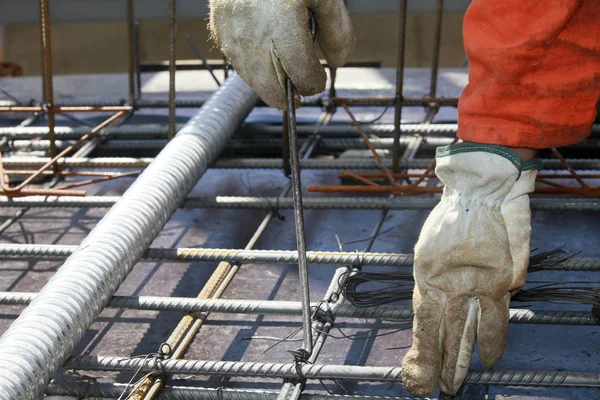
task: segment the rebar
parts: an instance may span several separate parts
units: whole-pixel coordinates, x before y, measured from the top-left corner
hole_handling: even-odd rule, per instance
[[[49,281],[29,307],[16,319],[0,339],[0,392],[5,399],[36,399],[50,379],[110,299],[116,289],[204,172],[224,147],[227,140],[242,122],[257,100],[256,94],[237,76],[223,86],[164,150],[85,239],[78,250],[71,256]]]
[[[444,0],[437,0],[436,21],[434,37],[433,52],[430,83],[429,97],[434,98],[437,94],[437,89],[440,53],[442,34],[442,26],[444,11]]]
[[[303,199],[304,209],[337,210],[380,210],[384,209],[397,210],[430,210],[438,204],[440,198],[419,196],[411,197],[397,197],[392,199],[372,196],[374,197],[309,197]],[[196,209],[200,208],[213,209],[250,209],[273,210],[287,210],[293,208],[293,200],[286,198],[268,197],[232,196],[219,196],[215,197],[192,197],[185,200],[179,207],[186,209]],[[0,195],[0,207],[14,207],[27,206],[39,208],[110,208],[121,198],[117,196],[56,197],[50,196],[32,196],[21,198],[8,198]],[[600,211],[600,199],[540,198],[532,198],[530,208],[534,211],[578,211],[595,212]]]
[[[301,302],[224,299],[204,299],[177,297],[136,296],[115,296],[107,304],[108,308],[156,311],[201,312],[240,314],[281,315],[302,316]],[[509,322],[515,324],[594,326],[600,324],[600,320],[590,312],[517,309],[511,309]],[[335,311],[335,316],[341,318],[375,318],[396,321],[412,320],[413,315],[410,307],[387,305],[361,308],[348,304],[341,304]],[[0,304],[9,305],[27,305],[43,294],[16,292],[0,292]],[[320,303],[310,303],[311,309],[326,313]]]
[[[135,125],[127,125],[117,128],[108,128],[99,132],[99,136],[107,136],[111,138],[143,138],[147,136],[154,138],[166,138],[168,134],[168,125],[162,124],[137,124]],[[434,137],[437,136],[455,138],[457,131],[457,124],[450,124],[434,123],[430,124],[410,123],[404,123],[401,128],[404,135],[436,135],[433,137],[427,137],[425,143],[431,140],[440,140],[440,145],[444,145],[448,139]],[[281,137],[281,125],[257,123],[243,125],[238,131],[239,135],[233,138],[237,140],[260,140],[255,136],[272,136],[277,138]],[[393,143],[394,124],[371,124],[360,126],[367,135],[377,136],[371,138],[373,145],[385,148],[391,148]],[[362,143],[361,139],[354,139],[359,134],[354,126],[337,123],[322,127],[319,132],[327,139],[335,137],[340,137],[348,143]],[[48,127],[0,127],[0,137],[8,137],[15,139],[47,138],[48,132]],[[86,132],[85,128],[79,127],[67,127],[63,126],[55,128],[56,137],[60,139],[75,139]],[[297,128],[299,136],[311,135],[314,129],[313,125],[300,124]],[[596,148],[600,147],[600,142],[592,139],[581,142],[569,147],[585,147]],[[592,134],[600,134],[600,125],[593,125]],[[412,138],[401,138],[401,144],[408,143]],[[341,145],[336,142],[332,142],[336,147]],[[179,124],[176,129],[180,129],[183,125]]]
[[[320,159],[302,160],[300,164],[302,169],[322,169],[345,170],[367,170],[378,169],[378,164],[373,158],[340,158],[338,159]],[[282,159],[257,158],[237,159],[222,159],[215,163],[214,168],[227,169],[282,169]],[[574,168],[578,170],[596,170],[600,169],[600,160],[588,159],[571,159],[567,161]],[[413,159],[415,160],[402,161],[400,166],[404,169],[425,169],[431,165],[434,159]],[[543,159],[544,170],[561,170],[563,167],[559,160],[551,159]],[[391,169],[391,159],[383,159],[385,166]]]
[[[188,43],[196,55],[202,62],[206,69],[208,71],[215,82],[220,88],[221,83],[216,76],[214,70],[201,51],[196,44],[191,35],[187,34],[186,39]]]
[[[564,387],[595,388],[600,387],[600,373],[585,372],[542,371],[471,371],[466,378],[467,383],[492,384],[511,386],[540,387]],[[166,360],[161,362],[161,370],[170,373],[192,375],[236,376],[293,379],[297,377],[296,364],[218,361],[190,360]],[[303,364],[300,368],[303,376],[309,379],[341,379],[384,382],[401,382],[401,367],[396,367]],[[89,356],[76,356],[69,359],[64,367],[70,369],[109,371],[135,371],[139,369],[143,372],[149,372],[156,371],[155,361],[136,358]]]
[[[253,264],[257,263],[274,264],[298,264],[298,255],[296,251],[274,250],[226,249],[194,248],[150,248],[143,257],[144,259],[178,261],[217,262],[225,262],[235,264]],[[306,251],[306,257],[308,262],[312,264],[359,266],[370,266],[411,267],[413,263],[413,254],[377,253],[365,252],[342,252]],[[75,245],[12,244],[0,244],[0,257],[12,257],[65,258],[69,256],[79,247]],[[547,269],[558,270],[600,272],[600,258],[568,258]]]
[[[431,124],[421,123],[405,123],[401,125],[403,134],[414,134],[429,135],[434,134],[440,136],[444,136],[455,137],[457,133],[457,124],[447,123],[435,123]],[[258,135],[262,134],[275,135],[280,135],[280,126],[273,124],[254,123],[245,125],[239,129],[240,134],[247,135]],[[358,135],[356,128],[349,124],[334,123],[324,128],[322,133],[324,137],[333,136],[340,136],[349,137]],[[394,124],[384,123],[366,124],[360,127],[368,134],[380,137],[392,138],[394,133]],[[302,124],[298,126],[298,135],[305,135],[310,133],[310,125],[304,125]],[[593,125],[591,133],[596,135],[600,133],[600,124]]]
[[[169,0],[169,105],[168,110],[169,132],[168,137],[170,141],[175,137],[176,108],[176,41],[177,29],[176,0]]]
[[[298,271],[300,280],[302,312],[303,347],[302,349],[305,353],[303,357],[306,358],[310,356],[312,352],[312,335],[310,303],[310,292],[308,278],[308,265],[306,255],[306,247],[304,221],[304,214],[302,200],[302,189],[300,169],[300,162],[298,140],[296,129],[295,96],[295,89],[291,79],[286,77],[286,112],[288,124],[291,175],[292,189],[292,199],[294,206],[294,221],[296,237]]]
[[[42,46],[43,88],[45,106],[49,110],[53,109],[54,97],[53,84],[52,61],[51,39],[50,20],[49,0],[40,0],[40,16],[42,39]],[[55,115],[51,112],[47,112],[48,132],[50,143],[50,158],[53,158],[56,154],[54,143],[55,141],[54,129],[55,125]]]
[[[399,23],[399,34],[398,41],[396,75],[395,109],[394,118],[394,136],[392,150],[392,166],[395,173],[400,172],[400,146],[402,110],[404,74],[405,54],[407,11],[408,0],[401,0],[400,4]]]
[[[160,400],[272,400],[276,400],[279,393],[268,391],[231,389],[221,388],[215,389],[209,388],[182,386],[166,386],[161,392]],[[79,396],[85,393],[92,395],[97,395],[108,398],[117,398],[127,389],[127,385],[118,383],[91,382],[85,380],[81,382],[51,382],[46,389],[45,393],[49,395]],[[300,400],[414,400],[414,398],[398,397],[369,396],[349,395],[336,395],[302,394]],[[420,400],[434,400],[430,399],[420,398]]]
[[[134,11],[133,0],[127,0],[126,4],[127,10],[127,39],[128,61],[128,77],[129,99],[130,104],[135,100],[136,96],[135,71],[135,47],[134,24]]]
[[[142,124],[140,125],[126,125],[119,127],[111,127],[103,129],[96,134],[100,137],[126,139],[132,139],[167,138],[168,132],[168,125],[162,124]],[[0,137],[7,137],[14,140],[23,139],[47,139],[48,135],[48,127],[29,127],[4,127],[0,128]],[[55,128],[56,138],[63,140],[73,139],[77,139],[89,131],[89,127],[70,127],[63,126]],[[182,123],[175,126],[178,130],[184,127]]]

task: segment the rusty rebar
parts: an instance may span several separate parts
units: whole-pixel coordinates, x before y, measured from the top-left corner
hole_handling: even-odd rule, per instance
[[[6,187],[10,183],[5,181],[4,166],[3,168],[0,152],[0,189],[8,196],[12,195],[13,196],[22,191],[24,187],[28,185],[50,167],[56,164],[57,161],[65,156],[81,144],[86,141],[99,131],[125,115],[126,111],[121,111],[107,119],[103,122],[94,128],[88,133],[83,136],[73,144],[65,149],[57,155],[53,157],[47,162],[37,171],[15,188]]]
[[[175,85],[176,73],[176,36],[177,32],[176,9],[176,0],[169,0],[169,35],[170,33],[169,42],[169,117],[169,131],[168,136],[169,140],[173,139],[175,135],[176,103],[175,105],[176,95]]]
[[[552,147],[551,150],[554,156],[559,159],[560,163],[564,166],[575,180],[580,184],[582,188],[587,188],[588,186],[578,175],[577,173],[572,167],[569,163],[555,147]]]
[[[52,59],[50,19],[49,0],[40,0],[40,11],[41,33],[43,77],[44,108],[48,110],[52,109],[54,101],[53,84]],[[55,139],[55,120],[53,112],[49,112],[47,117],[49,133],[50,147],[49,153],[51,158],[54,158],[56,154]]]
[[[359,133],[365,144],[369,149],[373,155],[377,163],[381,169],[387,177],[389,181],[392,186],[399,186],[396,182],[391,173],[385,165],[377,152],[373,147],[370,142],[367,136],[353,114],[349,108],[347,104],[342,103],[342,106],[351,119],[354,125]]]
[[[438,75],[440,55],[441,43],[442,28],[444,9],[444,0],[438,0],[437,4],[436,21],[436,25],[434,37],[434,41],[432,61],[431,74],[429,97],[435,99],[437,92]]]
[[[129,96],[129,102],[132,103],[135,99],[135,57],[134,28],[134,11],[133,0],[127,0],[127,34],[128,38],[127,42],[128,54],[128,74]]]
[[[399,27],[398,50],[398,55],[396,71],[396,90],[394,102],[395,102],[395,111],[394,120],[395,124],[394,131],[394,140],[392,150],[392,155],[393,159],[392,164],[394,173],[400,172],[400,146],[401,126],[403,98],[403,82],[404,76],[405,54],[406,31],[407,9],[408,0],[401,0],[399,16]]]

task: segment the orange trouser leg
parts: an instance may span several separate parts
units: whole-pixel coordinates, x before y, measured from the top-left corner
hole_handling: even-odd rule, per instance
[[[463,27],[466,53],[469,59],[469,82],[459,101],[459,137],[466,141],[520,147],[542,148],[562,146],[578,142],[588,136],[596,113],[596,104],[600,96],[600,0],[474,0],[466,13]]]

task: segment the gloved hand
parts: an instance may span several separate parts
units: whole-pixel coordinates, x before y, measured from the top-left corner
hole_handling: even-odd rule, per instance
[[[403,382],[409,391],[418,396],[430,395],[438,385],[445,394],[454,395],[460,388],[468,371],[475,342],[478,339],[480,360],[487,367],[492,367],[503,355],[507,341],[510,294],[525,284],[530,253],[531,215],[528,194],[534,190],[536,174],[541,165],[538,159],[524,162],[518,154],[507,147],[465,143],[438,148],[436,173],[445,186],[443,196],[426,221],[415,248],[414,275],[416,283],[413,298],[414,319],[412,347],[403,359]]]
[[[354,45],[354,37],[352,25],[343,0],[210,0],[210,31],[215,42],[245,82],[255,89],[257,93],[268,105],[281,109],[285,109],[285,80],[286,74],[290,77],[300,95],[307,96],[322,92],[325,88],[327,76],[316,55],[309,20],[309,10],[314,13],[317,29],[316,40],[329,64],[335,67],[344,65]],[[300,99],[297,95],[297,106]]]

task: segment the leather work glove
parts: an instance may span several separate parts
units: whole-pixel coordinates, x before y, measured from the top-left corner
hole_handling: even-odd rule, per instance
[[[453,395],[459,390],[468,372],[475,343],[478,339],[480,361],[489,368],[501,359],[506,347],[511,293],[525,284],[530,253],[531,214],[528,194],[534,190],[536,173],[541,166],[539,159],[524,162],[517,153],[507,147],[470,143],[460,144],[438,148],[436,173],[445,186],[441,200],[426,220],[415,248],[414,275],[416,283],[413,296],[414,321],[412,347],[403,359],[403,383],[416,396],[430,396],[438,385],[444,394]]]
[[[317,31],[316,40],[329,64],[334,67],[339,67],[345,64],[348,56],[354,46],[354,37],[352,25],[343,0],[210,0],[210,22],[209,26],[213,39],[243,80],[255,89],[264,102],[275,108],[284,109],[286,104],[285,93],[285,82],[286,74],[290,77],[296,88],[299,95],[308,96],[322,92],[325,88],[327,76],[316,55],[310,27],[310,10],[314,13]],[[299,107],[300,96],[296,95],[296,100]]]

